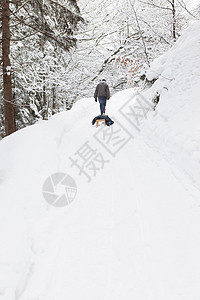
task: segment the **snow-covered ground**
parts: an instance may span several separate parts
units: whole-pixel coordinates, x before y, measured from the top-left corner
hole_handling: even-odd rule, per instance
[[[72,110],[55,116],[48,121],[41,121],[6,138],[0,142],[0,196],[0,300],[61,300],[65,299],[110,300],[134,299],[141,300],[198,300],[200,296],[199,282],[200,278],[200,126],[199,118],[200,112],[199,96],[200,92],[199,78],[200,73],[200,22],[193,23],[169,52],[155,61],[148,72],[148,79],[159,78],[153,86],[139,94],[132,88],[115,94],[108,103],[107,112],[115,121],[114,126],[97,128],[90,126],[94,116],[98,115],[99,108],[93,99],[84,99],[76,103]],[[48,182],[65,174],[70,175],[77,184],[77,195],[69,205],[64,206],[64,200],[56,198],[52,206],[48,204],[53,194],[42,193],[53,187]],[[152,109],[152,99],[156,93],[160,92],[160,101],[155,112]],[[66,196],[65,183],[56,185],[55,194]],[[61,207],[55,207],[56,203],[61,203]]]

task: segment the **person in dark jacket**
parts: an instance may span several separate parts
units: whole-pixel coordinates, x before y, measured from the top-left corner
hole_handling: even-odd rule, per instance
[[[97,97],[100,105],[100,109],[101,115],[105,114],[106,101],[109,99],[110,99],[110,92],[108,84],[107,84],[105,79],[102,79],[100,83],[97,86],[95,90],[94,96],[96,103],[97,101]]]

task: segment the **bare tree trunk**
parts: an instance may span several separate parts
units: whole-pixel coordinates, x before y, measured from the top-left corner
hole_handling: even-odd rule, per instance
[[[173,22],[172,26],[173,38],[174,42],[176,42],[176,13],[175,4],[175,0],[172,0],[171,4],[172,8],[172,15],[173,19],[172,22]]]
[[[45,109],[43,119],[47,120],[48,118],[48,105],[46,93],[46,87],[45,78],[46,80],[45,76],[43,76],[43,80],[44,82],[42,94],[43,96],[43,108]]]
[[[14,110],[13,100],[12,93],[11,69],[10,58],[9,59],[10,52],[10,19],[9,0],[1,0],[2,12],[2,47],[3,69],[3,85],[4,105],[4,109],[5,125],[6,135],[13,133],[16,129],[15,125]]]
[[[186,6],[183,0],[167,0],[165,1],[170,4],[171,7],[168,7],[160,2],[160,4],[156,4],[152,1],[142,0],[137,0],[140,2],[146,4],[150,6],[159,8],[163,10],[170,11],[171,14],[172,12],[172,20],[171,25],[172,23],[172,30],[171,28],[172,33],[172,37],[175,43],[177,39],[177,35],[176,24],[177,23],[176,16],[176,6],[175,1],[177,1],[178,4],[187,11],[190,15],[194,17],[189,11]],[[132,0],[128,0],[130,1]]]
[[[53,116],[56,112],[56,87],[55,83],[53,83],[52,92],[52,114]],[[59,1],[55,0],[56,8],[56,20],[58,20],[58,2]],[[54,57],[56,56],[57,48],[57,44],[55,44],[54,49]],[[54,60],[54,64],[56,65],[56,60]],[[57,25],[55,26],[58,31]]]
[[[52,115],[54,115],[56,111],[56,91],[55,84],[53,84],[52,91],[52,102],[53,100],[52,107]]]
[[[150,63],[147,51],[147,49],[144,38],[142,32],[139,22],[137,14],[134,6],[134,2],[133,2],[130,0],[129,1],[129,2],[133,10],[135,18],[137,24],[140,37],[140,38],[142,42],[145,56],[146,60],[146,62],[148,65],[149,67],[150,65]]]

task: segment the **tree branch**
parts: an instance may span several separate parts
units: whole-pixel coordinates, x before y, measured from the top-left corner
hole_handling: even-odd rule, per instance
[[[182,0],[177,0],[177,1],[182,8],[186,10],[188,14],[195,18],[195,16],[188,10],[186,5],[184,1]]]
[[[168,7],[165,7],[157,5],[156,4],[147,2],[142,0],[137,0],[140,2],[144,4],[146,4],[150,6],[159,8],[164,10],[168,10],[172,11],[172,9]]]
[[[37,23],[34,19],[34,18],[35,17],[31,18],[32,23],[35,23],[33,24],[27,23],[23,20],[25,19],[20,19],[12,10],[11,12],[19,22],[28,27],[31,28],[37,32],[39,32],[50,39],[51,40],[55,41],[60,47],[66,50],[68,50],[75,44],[76,40],[75,38],[69,37],[67,38],[69,39],[64,39],[63,41],[58,37],[60,36],[55,36],[53,31],[48,27],[47,26],[47,30],[42,28],[43,27],[42,24]],[[46,24],[45,24],[46,26],[48,25]]]
[[[129,0],[129,1],[134,13],[136,21],[139,31],[140,37],[142,41],[143,46],[146,59],[146,61],[149,67],[150,65],[149,59],[148,57],[146,45],[143,37],[139,22],[136,11],[134,5],[131,0]]]

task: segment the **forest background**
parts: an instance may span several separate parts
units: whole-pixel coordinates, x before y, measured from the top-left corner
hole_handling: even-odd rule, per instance
[[[26,126],[32,124],[41,119],[45,120],[56,113],[70,109],[76,101],[93,96],[95,86],[101,78],[106,78],[112,94],[119,90],[131,87],[137,87],[143,89],[152,83],[146,80],[145,73],[153,60],[168,50],[180,36],[183,29],[187,27],[189,22],[199,18],[199,1],[167,0],[117,0],[113,1],[109,0],[23,0],[1,0],[1,45],[0,60],[1,64],[0,89],[0,138]]]

